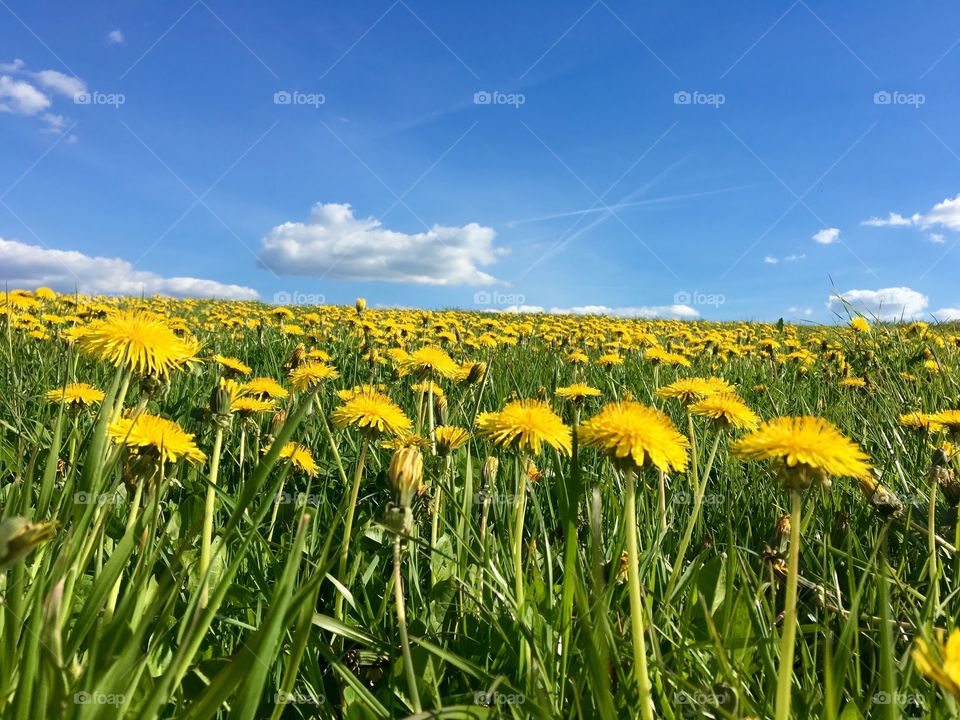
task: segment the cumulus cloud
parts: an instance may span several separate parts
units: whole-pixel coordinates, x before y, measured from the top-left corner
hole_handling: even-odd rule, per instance
[[[841,231],[837,228],[826,228],[820,230],[813,235],[811,239],[820,244],[826,245],[835,243],[839,238]]]
[[[935,244],[943,244],[946,242],[944,234],[938,233],[930,233],[928,237],[929,241]]]
[[[387,230],[377,218],[356,218],[350,204],[318,203],[313,207],[308,222],[287,222],[273,228],[262,241],[258,263],[279,274],[308,276],[350,280],[367,280],[432,285],[489,285],[500,281],[480,268],[493,264],[505,250],[494,247],[495,230],[473,223],[461,226],[434,226],[427,231],[413,234]]]
[[[22,60],[17,59],[10,63],[0,63],[0,112],[30,117],[38,117],[42,120],[44,132],[62,133],[67,123],[65,116],[51,112],[55,96],[72,98],[87,91],[85,83],[80,79],[55,70],[30,71]]]
[[[924,313],[929,303],[927,296],[907,287],[893,287],[874,290],[866,289],[855,289],[842,293],[840,297],[834,296],[830,298],[827,304],[828,309],[839,314],[846,314],[845,303],[866,316],[886,320],[914,319]]]
[[[941,322],[945,322],[960,321],[960,308],[943,308],[932,313],[934,318]]]
[[[792,254],[782,258],[778,258],[773,256],[768,256],[764,257],[764,263],[773,265],[778,264],[781,262],[785,262],[790,263],[802,260],[806,258],[806,254]]]
[[[152,272],[134,269],[132,263],[120,258],[92,257],[76,251],[56,250],[0,238],[0,284],[30,289],[40,286],[47,286],[62,292],[79,292],[85,294],[153,295],[158,294],[181,297],[222,298],[252,300],[258,298],[258,293],[253,288],[192,277],[164,277]]]
[[[887,218],[873,217],[861,222],[862,225],[877,227],[904,226],[915,226],[925,229],[937,227],[953,230],[960,230],[960,194],[953,198],[947,198],[936,204],[927,213],[915,213],[908,217],[892,211]]]
[[[114,29],[107,34],[107,40],[109,44],[121,45],[125,43],[125,36],[123,32],[119,29]]]
[[[514,305],[503,309],[503,312],[514,313],[542,313],[546,312],[557,315],[600,315],[634,319],[683,319],[687,320],[699,318],[699,312],[690,306],[682,304],[664,306],[610,307],[603,305],[597,305],[577,306],[568,308],[552,307],[548,312],[543,306],[523,305]]]

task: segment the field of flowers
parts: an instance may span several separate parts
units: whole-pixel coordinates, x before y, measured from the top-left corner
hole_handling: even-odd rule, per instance
[[[956,717],[960,689],[960,613],[957,438],[960,433],[960,330],[951,326],[882,324],[857,316],[833,327],[371,309],[360,299],[354,307],[277,307],[248,302],[72,297],[41,289],[0,294],[0,714],[13,718],[426,718],[835,718]]]

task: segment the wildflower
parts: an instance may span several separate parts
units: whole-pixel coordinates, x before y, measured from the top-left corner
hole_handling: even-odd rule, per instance
[[[544,442],[566,454],[571,452],[571,431],[546,403],[538,400],[517,400],[507,404],[501,411],[481,413],[476,421],[479,434],[499,446],[512,446],[524,451],[531,451],[536,454],[540,454]]]
[[[731,449],[734,455],[744,460],[772,460],[784,485],[792,489],[803,489],[816,480],[829,488],[831,476],[862,478],[870,478],[869,458],[862,451],[858,445],[843,435],[835,426],[825,419],[807,416],[803,417],[781,417],[764,423],[754,432],[731,444]]]
[[[960,410],[952,409],[935,413],[928,416],[929,420],[947,429],[953,435],[960,434]]]
[[[657,390],[658,397],[678,399],[684,406],[718,393],[734,393],[735,389],[724,380],[714,377],[708,378],[692,377],[678,380]]]
[[[193,463],[205,461],[206,456],[195,444],[193,434],[185,432],[177,423],[162,417],[144,413],[133,418],[129,417],[120,418],[109,426],[108,433],[115,442],[126,446],[138,454],[144,454],[161,458],[166,461],[173,462],[183,458]]]
[[[418,349],[400,362],[400,372],[404,375],[411,373],[416,373],[422,377],[435,376],[451,379],[458,379],[461,374],[461,368],[445,351],[438,347],[429,346]]]
[[[375,436],[384,434],[391,435],[398,435],[413,426],[400,407],[388,397],[379,393],[374,392],[355,395],[334,411],[331,416],[334,425],[340,429],[352,425]]]
[[[393,454],[387,475],[391,488],[394,492],[400,506],[405,508],[409,507],[412,499],[421,488],[423,475],[423,461],[421,451],[416,448],[400,448]]]
[[[318,467],[309,448],[295,442],[288,442],[280,449],[279,458],[288,460],[295,469],[311,477],[316,476],[318,471]],[[269,452],[270,446],[264,449],[264,453]]]
[[[78,346],[82,351],[112,363],[116,367],[124,366],[141,374],[151,373],[162,377],[195,358],[198,347],[197,343],[180,338],[168,324],[161,320],[141,312],[122,311],[101,320],[95,320],[85,327],[79,328],[76,337]]]
[[[46,397],[50,402],[60,402],[66,405],[76,407],[85,407],[102,401],[104,397],[104,393],[90,385],[85,383],[68,383],[61,389],[55,389],[47,392]]]
[[[738,395],[729,393],[711,395],[690,406],[689,411],[692,415],[710,418],[724,428],[749,429],[755,429],[759,422],[759,418]]]
[[[288,396],[288,391],[281,386],[280,383],[272,378],[264,377],[256,377],[241,385],[243,392],[262,397],[268,397],[277,399],[281,399]]]
[[[960,629],[953,629],[945,645],[942,640],[942,632],[935,643],[935,652],[931,652],[931,648],[925,640],[918,638],[912,656],[917,667],[924,675],[938,684],[956,697],[960,699]]]
[[[922,430],[929,433],[935,433],[943,429],[943,425],[935,420],[933,415],[917,411],[912,412],[901,415],[898,421],[900,425],[906,427],[917,430]]]
[[[470,437],[469,432],[465,429],[460,427],[443,425],[436,427],[434,433],[438,455],[445,456],[465,445],[469,441]]]
[[[273,400],[264,400],[252,397],[238,397],[231,402],[230,407],[231,412],[247,417],[255,414],[273,411],[275,407]]]
[[[857,316],[851,320],[850,324],[853,329],[857,332],[862,333],[868,333],[870,330],[870,324],[865,318],[861,316]]]
[[[635,468],[642,468],[652,465],[666,472],[672,470],[681,471],[686,468],[688,460],[687,452],[688,440],[678,432],[668,416],[656,409],[634,401],[625,402],[608,404],[595,416],[580,425],[579,438],[584,446],[597,448],[622,465]]]
[[[294,369],[290,373],[290,378],[291,386],[297,391],[303,391],[312,388],[321,383],[329,379],[339,377],[335,368],[322,362],[310,362],[302,364]]]
[[[237,358],[230,357],[217,354],[212,359],[216,362],[231,375],[247,375],[251,373],[252,369]]]
[[[554,392],[558,397],[579,403],[588,397],[596,397],[601,395],[601,391],[598,389],[583,383],[575,383],[571,385],[559,388]]]

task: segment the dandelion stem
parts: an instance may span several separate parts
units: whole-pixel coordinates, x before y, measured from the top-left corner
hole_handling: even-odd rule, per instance
[[[778,680],[775,706],[776,720],[786,720],[790,717],[793,668],[797,621],[797,613],[796,609],[799,569],[800,527],[802,519],[802,496],[800,490],[791,490],[790,542],[788,561],[785,606],[779,656]]]
[[[340,553],[338,571],[338,579],[345,584],[350,542],[359,492],[369,441],[365,438],[362,442],[353,481],[347,515],[345,523],[343,540]],[[335,616],[338,620],[342,619],[343,601],[343,593],[338,593],[335,605]]]
[[[625,471],[624,523],[626,530],[626,547],[628,555],[628,581],[634,661],[634,674],[638,692],[641,716],[645,720],[654,720],[654,709],[646,655],[644,610],[641,592],[639,569],[639,547],[637,533],[636,494],[636,478],[634,469],[630,468]]]
[[[223,427],[217,426],[211,458],[209,481],[205,501],[204,521],[203,521],[199,570],[202,586],[199,601],[199,608],[203,609],[207,605],[208,591],[208,585],[207,572],[210,565],[214,514],[215,514],[216,488],[223,437]]]
[[[407,630],[406,617],[401,568],[401,537],[398,533],[394,539],[393,555],[394,571],[394,589],[397,619],[398,623],[405,674],[408,689],[415,713],[420,713],[422,709],[411,654]]]

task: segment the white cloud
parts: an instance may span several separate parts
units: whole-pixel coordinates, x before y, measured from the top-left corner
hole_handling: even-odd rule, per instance
[[[842,293],[843,300],[857,311],[868,317],[875,317],[881,320],[890,320],[913,319],[924,313],[929,303],[928,297],[921,293],[906,287],[895,287],[874,290],[864,289],[855,289]],[[827,303],[828,309],[839,314],[846,315],[846,308],[840,298],[832,296]]]
[[[767,264],[777,264],[781,261],[777,258],[772,256],[766,256],[763,261]]]
[[[434,285],[489,285],[499,281],[479,268],[493,264],[506,251],[493,246],[495,230],[475,223],[457,227],[435,225],[427,231],[410,234],[386,229],[378,219],[372,217],[356,219],[350,204],[318,203],[313,207],[308,223],[287,222],[275,227],[262,241],[259,264],[279,274],[321,277],[350,280],[369,280]]]
[[[125,43],[125,36],[123,32],[119,29],[114,29],[107,34],[107,39],[108,43],[121,45]]]
[[[930,233],[928,237],[929,241],[935,244],[943,244],[946,242],[944,234],[938,233]]]
[[[76,290],[85,294],[153,295],[158,294],[183,297],[258,299],[257,291],[248,287],[192,277],[164,277],[152,272],[134,269],[132,263],[120,258],[94,257],[75,251],[55,250],[0,238],[0,284],[31,289],[40,286],[47,286],[62,292],[72,292]]]
[[[920,215],[915,215],[911,217],[904,217],[898,213],[890,212],[887,218],[873,217],[861,222],[861,225],[876,227],[903,226],[913,225]]]
[[[877,227],[898,226],[917,226],[923,229],[934,227],[939,227],[951,230],[960,230],[960,194],[953,198],[947,198],[936,204],[926,213],[915,213],[908,217],[895,213],[890,213],[886,219],[874,217],[864,221],[860,224]]]
[[[60,96],[72,99],[77,95],[86,92],[86,84],[80,79],[54,70],[30,71],[22,60],[18,59],[11,63],[0,63],[0,111],[23,116],[39,116],[44,125],[43,132],[62,133],[68,121],[64,116],[51,111],[54,96]]]
[[[521,304],[523,305],[511,305],[502,309],[501,312],[514,314],[518,313],[525,314],[538,314],[546,312],[544,307],[540,306]]]
[[[820,230],[813,235],[811,239],[820,244],[826,245],[835,243],[839,238],[841,231],[837,228],[826,228]]]
[[[766,256],[764,259],[764,263],[773,265],[778,264],[781,262],[785,262],[790,263],[802,260],[806,258],[806,254],[792,254],[781,258],[783,259],[772,256]]]
[[[804,308],[794,306],[787,309],[787,314],[795,316],[802,315],[808,317],[813,314],[813,309],[808,307]]]
[[[931,313],[938,321],[943,322],[960,321],[960,308],[944,308]]]
[[[674,304],[667,306],[611,307],[600,305],[592,305],[567,308],[554,307],[549,310],[550,314],[593,315],[607,315],[625,318],[632,318],[651,319],[656,318],[671,319],[696,319],[701,315],[696,309],[684,304]]]

